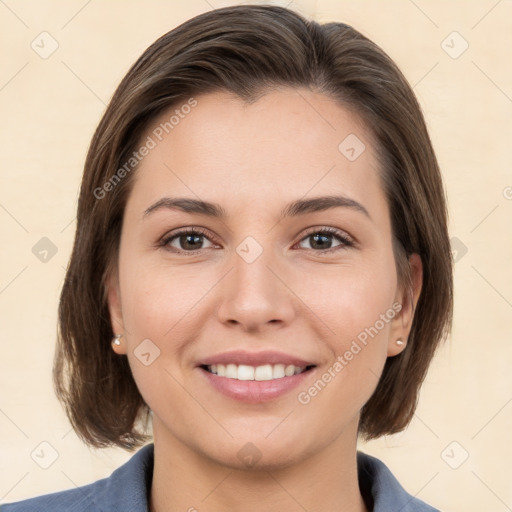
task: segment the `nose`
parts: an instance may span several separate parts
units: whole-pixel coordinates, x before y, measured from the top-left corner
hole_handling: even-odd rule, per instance
[[[232,262],[232,269],[222,281],[222,285],[219,290],[220,305],[217,311],[218,320],[229,327],[237,327],[245,332],[261,332],[271,329],[278,329],[290,324],[295,314],[294,300],[295,296],[288,284],[283,266],[273,258],[270,249],[263,251],[257,259],[250,263],[234,251]]]

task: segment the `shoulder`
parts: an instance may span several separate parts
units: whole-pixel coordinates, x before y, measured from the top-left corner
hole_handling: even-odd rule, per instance
[[[153,444],[145,446],[138,451],[123,465],[117,469],[108,477],[84,486],[44,495],[12,503],[0,504],[0,512],[106,512],[110,511],[137,512],[147,512],[148,490],[151,484],[153,468]]]
[[[408,512],[440,512],[439,510],[429,505],[408,493],[401,485],[388,468],[383,462],[376,458],[358,451],[357,456],[358,474],[361,492],[369,496],[373,501],[373,512],[389,512],[393,511]]]
[[[31,498],[16,502],[4,504],[0,505],[0,512],[41,512],[45,511],[62,512],[67,511],[80,512],[101,510],[95,506],[96,496],[103,485],[103,481],[100,480],[91,484],[73,489],[53,493]]]

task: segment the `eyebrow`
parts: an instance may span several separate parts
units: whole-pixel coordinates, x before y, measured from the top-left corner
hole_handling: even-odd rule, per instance
[[[334,208],[340,207],[349,208],[362,213],[370,219],[372,219],[366,208],[361,204],[353,199],[342,196],[329,195],[307,199],[302,199],[294,201],[285,206],[280,215],[280,219],[302,215],[309,213],[324,211]],[[222,219],[228,218],[226,211],[220,204],[190,198],[178,197],[175,198],[165,197],[156,202],[146,209],[143,215],[144,218],[156,211],[162,209],[166,209],[179,210],[188,213],[194,213]]]

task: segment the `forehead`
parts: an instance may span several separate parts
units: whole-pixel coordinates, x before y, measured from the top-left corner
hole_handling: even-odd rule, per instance
[[[194,97],[192,103],[185,101],[170,108],[153,121],[141,138],[143,143],[152,139],[152,148],[140,162],[135,175],[135,185],[132,192],[141,203],[156,200],[164,195],[186,196],[213,200],[238,208],[249,203],[270,206],[273,202],[277,205],[308,195],[322,195],[338,192],[363,202],[376,203],[375,194],[382,196],[378,176],[380,172],[376,159],[370,133],[358,117],[334,100],[326,96],[303,89],[286,88],[269,92],[251,104],[244,103],[241,99],[227,92],[217,92]]]

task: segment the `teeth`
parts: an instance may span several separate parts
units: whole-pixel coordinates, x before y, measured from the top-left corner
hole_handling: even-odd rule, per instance
[[[254,380],[261,381],[268,380],[272,380],[273,376],[273,372],[272,365],[268,364],[267,365],[259,366],[255,368],[254,375]]]
[[[225,376],[228,378],[237,379],[238,377],[238,370],[237,365],[233,364],[230,364],[226,365],[226,372]]]
[[[239,365],[238,367],[238,371],[237,376],[238,380],[254,380],[255,370],[255,368],[251,366],[243,365]]]
[[[273,379],[285,377],[285,365],[283,364],[277,364],[272,366],[272,377]]]
[[[291,365],[278,364],[272,365],[268,364],[255,367],[247,365],[223,364],[212,365],[207,367],[208,371],[219,376],[239,380],[250,380],[263,381],[277,379],[291,376],[302,373],[307,368]]]

